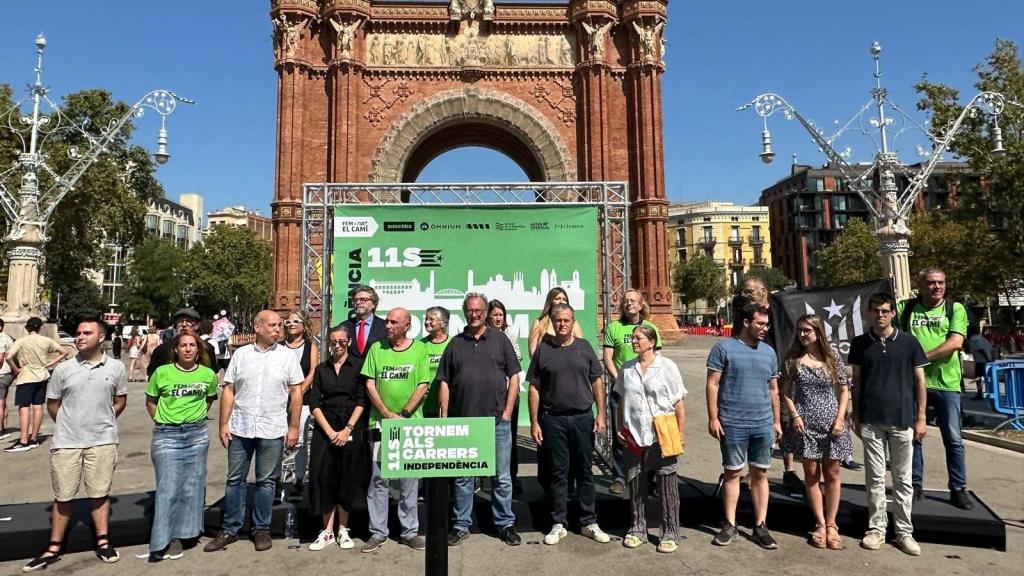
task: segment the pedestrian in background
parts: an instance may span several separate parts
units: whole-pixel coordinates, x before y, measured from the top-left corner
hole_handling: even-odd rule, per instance
[[[19,439],[6,448],[4,452],[19,452],[29,450],[40,446],[39,435],[42,423],[47,384],[51,370],[69,355],[57,341],[39,334],[43,321],[37,317],[31,317],[26,322],[25,327],[27,334],[14,342],[5,358],[14,376],[12,384],[15,388],[15,403],[18,409],[20,430]],[[49,356],[56,354],[52,361]]]

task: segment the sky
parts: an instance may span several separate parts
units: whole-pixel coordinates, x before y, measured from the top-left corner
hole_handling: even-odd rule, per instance
[[[960,89],[962,103],[975,94],[973,68],[990,53],[997,37],[1024,43],[1024,1],[1012,0],[910,2],[865,0],[844,3],[798,0],[774,2],[675,0],[668,8],[666,69],[663,82],[666,194],[671,201],[725,200],[743,204],[756,204],[760,191],[789,174],[792,153],[803,164],[822,164],[826,160],[799,125],[776,114],[769,121],[777,158],[769,167],[759,161],[761,121],[751,110],[736,113],[735,109],[763,92],[776,92],[830,133],[835,120],[845,123],[870,99],[874,69],[869,50],[873,41],[881,42],[883,83],[892,98],[921,124],[928,118],[915,110],[916,96],[911,86],[924,75]],[[196,100],[195,106],[180,106],[168,120],[170,162],[156,172],[170,200],[194,191],[204,195],[206,211],[240,203],[268,214],[273,193],[276,99],[268,0],[176,0],[172,2],[140,2],[136,0],[0,0],[0,82],[12,85],[19,100],[33,79],[36,34],[45,33],[44,83],[51,88],[51,100],[84,88],[107,88],[117,98],[132,104],[153,88],[167,89]],[[422,173],[419,181],[522,181],[525,174],[507,157],[487,149],[463,148],[440,155]],[[153,151],[160,122],[154,113],[136,121],[135,141]],[[851,161],[870,161],[875,149],[870,140],[849,132],[837,144],[852,147]],[[894,144],[904,162],[916,162],[915,139],[906,136]]]

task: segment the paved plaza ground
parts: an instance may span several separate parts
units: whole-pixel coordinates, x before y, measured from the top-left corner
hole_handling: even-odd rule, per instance
[[[500,574],[581,574],[593,576],[631,574],[798,574],[891,575],[912,573],[987,576],[1024,574],[1024,455],[967,441],[969,488],[1007,522],[1007,552],[924,543],[922,557],[910,558],[889,545],[874,553],[857,548],[857,534],[844,534],[846,551],[813,550],[806,542],[806,534],[775,532],[780,549],[766,552],[743,538],[725,549],[711,546],[712,527],[687,522],[684,509],[682,534],[686,537],[676,554],[657,554],[652,546],[627,551],[617,540],[603,546],[573,533],[555,547],[539,544],[543,534],[523,531],[524,545],[514,549],[487,535],[475,534],[448,554],[451,575]],[[104,566],[90,553],[69,554],[48,570],[51,574],[168,575],[272,574],[341,573],[362,575],[423,573],[423,554],[392,542],[370,555],[334,547],[318,552],[289,549],[279,540],[269,552],[254,553],[251,542],[239,541],[225,551],[209,554],[192,549],[180,560],[151,565],[134,557],[147,551],[145,546],[120,547],[121,562]],[[667,347],[664,353],[679,364],[689,393],[687,400],[687,453],[682,460],[681,475],[714,483],[721,471],[717,442],[707,435],[704,396],[705,357],[717,338],[689,337],[684,343]],[[114,479],[113,494],[151,491],[154,485],[149,453],[151,422],[144,408],[143,383],[132,383],[127,408],[121,418],[121,457]],[[46,443],[43,448],[16,454],[0,453],[0,504],[51,500]],[[944,489],[946,481],[942,447],[937,428],[930,428],[925,444],[926,488]],[[209,452],[208,503],[223,496],[227,452],[214,441]],[[24,561],[0,562],[0,574],[18,573]],[[842,471],[844,483],[863,484],[863,472]],[[775,461],[770,477],[781,477],[781,462]],[[51,434],[52,422],[44,423],[43,435]],[[521,474],[532,474],[531,466],[523,466]],[[117,533],[110,534],[116,546]]]

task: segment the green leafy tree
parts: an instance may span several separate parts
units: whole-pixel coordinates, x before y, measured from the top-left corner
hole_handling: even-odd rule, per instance
[[[199,312],[205,316],[211,316],[221,309],[229,309],[236,318],[250,319],[268,304],[271,290],[272,253],[270,244],[257,238],[252,230],[217,225],[204,237],[202,243],[194,247],[188,254],[186,272],[193,294],[191,300]]]
[[[1024,109],[1019,104],[1024,102],[1024,70],[1017,45],[1013,41],[997,39],[992,53],[974,69],[978,79],[975,86],[979,91],[994,91],[1003,94],[1009,100],[997,122],[1001,129],[1005,151],[1002,155],[994,154],[992,136],[995,126],[992,116],[985,114],[969,115],[950,145],[950,151],[966,160],[980,179],[980,184],[963,186],[957,195],[957,212],[970,220],[985,219],[998,224],[999,231],[995,238],[998,245],[995,249],[979,246],[974,247],[988,254],[985,274],[992,273],[991,283],[1003,289],[1018,285],[1024,275],[1020,263],[1024,258],[1024,120]],[[918,109],[930,111],[933,124],[940,136],[962,111],[958,91],[944,84],[932,82],[926,75],[914,88],[923,96],[917,105]],[[919,250],[911,238],[911,246],[915,253]]]
[[[843,232],[829,245],[818,251],[814,285],[818,288],[839,286],[864,282],[884,276],[879,254],[880,247],[879,240],[867,223],[859,219],[851,219]]]
[[[101,316],[103,309],[103,297],[99,286],[85,273],[80,273],[77,278],[69,278],[65,284],[66,289],[52,295],[53,304],[50,309],[52,317],[61,329],[73,334],[78,319],[87,316]]]
[[[690,304],[703,299],[711,308],[717,308],[717,303],[728,295],[723,270],[701,252],[698,252],[688,260],[678,262],[672,272],[672,284],[674,292],[683,304]]]
[[[146,207],[150,199],[163,196],[163,189],[154,177],[155,165],[144,148],[131,145],[132,123],[128,122],[119,131],[113,141],[64,197],[54,211],[47,229],[48,240],[45,247],[44,288],[52,300],[56,293],[71,293],[79,283],[83,270],[102,270],[105,264],[104,238],[131,248],[143,238]],[[95,137],[129,111],[130,105],[114,100],[107,90],[91,89],[67,95],[60,106],[65,117]],[[68,153],[75,147],[80,153],[89,149],[88,139],[76,130],[55,130],[46,140],[42,151],[49,166],[58,174],[64,174],[75,162]],[[8,130],[0,138],[0,165],[9,166],[22,150],[20,139]],[[0,86],[0,113],[13,108],[12,92],[7,86]],[[9,192],[16,195],[20,182],[21,172],[15,169],[3,183]],[[40,190],[47,190],[53,183],[53,175],[44,170],[38,173]],[[58,123],[55,114],[50,123]],[[67,120],[61,120],[61,126],[67,126]]]
[[[914,271],[933,266],[940,268],[946,273],[947,293],[958,301],[983,304],[996,297],[1005,287],[1002,283],[1005,273],[996,263],[1009,261],[1008,246],[1000,241],[984,219],[961,218],[956,214],[938,210],[933,210],[925,213],[913,214],[910,220],[912,253],[909,266]]]
[[[185,252],[168,240],[153,236],[147,236],[133,251],[130,265],[126,274],[120,296],[123,311],[129,317],[142,318],[147,316],[162,319],[169,319],[174,310],[184,305],[186,285],[185,266]]]

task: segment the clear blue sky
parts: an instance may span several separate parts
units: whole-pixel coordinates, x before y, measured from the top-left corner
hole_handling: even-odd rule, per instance
[[[761,120],[752,113],[733,110],[763,91],[781,93],[806,116],[829,128],[835,119],[847,120],[868,98],[873,82],[869,47],[874,39],[882,43],[884,83],[895,100],[911,111],[917,99],[911,87],[923,74],[961,89],[962,102],[974,94],[972,67],[990,53],[997,36],[1024,44],[1024,1],[992,0],[979,4],[939,0],[930,3],[868,0],[842,3],[801,0],[774,2],[673,1],[669,6],[667,68],[663,81],[666,180],[668,196],[672,201],[714,199],[753,204],[761,190],[788,173],[791,153],[802,163],[821,164],[824,160],[797,124],[775,117],[771,124],[777,155],[776,163],[766,168],[758,159]],[[170,200],[185,192],[203,193],[207,210],[241,202],[268,214],[273,188],[276,97],[267,0],[177,0],[173,2],[13,0],[3,2],[0,24],[0,82],[13,85],[19,99],[32,79],[35,34],[43,32],[48,40],[44,77],[55,98],[83,88],[106,88],[129,104],[153,88],[166,88],[199,101],[195,107],[181,107],[169,120],[171,162],[157,172]],[[505,156],[483,149],[460,149],[438,157],[421,175],[421,181],[471,181],[522,180],[522,172]],[[137,121],[137,141],[153,151],[158,122],[151,116]],[[868,141],[851,138],[856,160],[869,160],[873,150]],[[917,161],[910,144],[899,150],[904,161]]]

